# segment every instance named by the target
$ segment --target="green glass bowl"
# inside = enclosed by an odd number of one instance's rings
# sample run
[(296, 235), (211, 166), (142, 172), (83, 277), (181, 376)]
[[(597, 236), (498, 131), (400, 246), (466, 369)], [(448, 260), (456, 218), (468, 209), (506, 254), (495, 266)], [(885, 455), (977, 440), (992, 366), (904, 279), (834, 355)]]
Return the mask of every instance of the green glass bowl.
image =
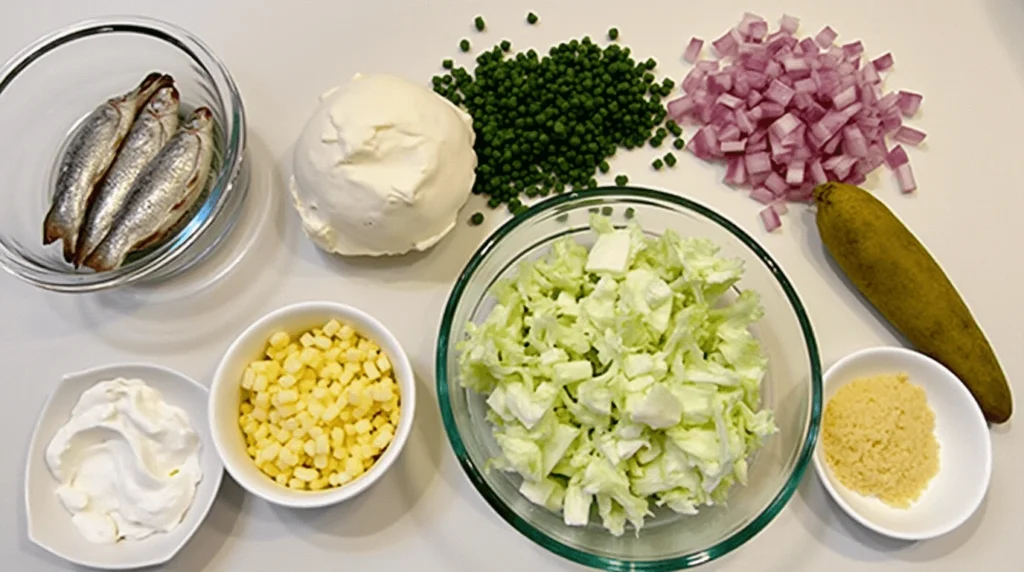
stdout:
[[(793, 286), (770, 255), (738, 226), (706, 207), (673, 194), (631, 187), (614, 187), (569, 193), (545, 200), (502, 226), (480, 246), (455, 284), (445, 308), (436, 353), (436, 384), (446, 434), (462, 467), (477, 490), (502, 518), (531, 540), (562, 557), (593, 568), (614, 571), (668, 571), (693, 567), (723, 556), (752, 538), (779, 514), (795, 492), (811, 458), (819, 428), (822, 405), (822, 382), (818, 351), (811, 324)], [(500, 453), (487, 420), (484, 398), (463, 388), (458, 378), (456, 344), (464, 338), (467, 322), (481, 323), (495, 303), (489, 292), (494, 282), (513, 273), (520, 261), (542, 256), (556, 238), (570, 235), (585, 243), (591, 238), (588, 228), (589, 213), (595, 210), (610, 215), (618, 225), (633, 217), (653, 236), (672, 228), (682, 236), (705, 237), (719, 245), (724, 256), (742, 258), (746, 269), (738, 288), (756, 290), (761, 296), (766, 315), (752, 328), (769, 360), (769, 369), (762, 386), (763, 404), (774, 411), (780, 432), (768, 438), (750, 464), (748, 486), (734, 486), (727, 506), (704, 507), (698, 515), (686, 516), (659, 511), (637, 536), (630, 528), (618, 539), (605, 531), (596, 515), (586, 527), (566, 527), (559, 515), (531, 503), (517, 491), (521, 480), (515, 475), (485, 468), (487, 461)]]

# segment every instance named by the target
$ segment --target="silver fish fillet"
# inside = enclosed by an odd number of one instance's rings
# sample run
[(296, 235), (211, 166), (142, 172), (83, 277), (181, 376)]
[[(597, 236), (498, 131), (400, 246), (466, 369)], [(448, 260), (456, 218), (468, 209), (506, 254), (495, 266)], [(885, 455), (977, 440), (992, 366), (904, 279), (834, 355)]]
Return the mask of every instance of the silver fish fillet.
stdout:
[(205, 186), (211, 166), (213, 153), (213, 116), (208, 108), (199, 108), (192, 113), (182, 127), (141, 172), (132, 187), (129, 198), (115, 220), (110, 231), (97, 247), (84, 261), (84, 265), (98, 272), (111, 270), (121, 266), (130, 252), (153, 244), (164, 238), (166, 234), (192, 206)]
[(134, 122), (113, 163), (93, 197), (84, 223), (81, 228), (75, 255), (75, 267), (79, 266), (107, 235), (117, 215), (128, 198), (134, 182), (144, 168), (177, 131), (179, 124), (179, 95), (175, 87), (163, 87), (153, 95)]
[(74, 258), (80, 228), (85, 218), (90, 198), (97, 184), (111, 165), (123, 140), (128, 133), (136, 115), (148, 99), (159, 89), (174, 82), (170, 76), (154, 73), (149, 75), (131, 92), (111, 99), (102, 104), (89, 115), (70, 141), (60, 164), (52, 203), (44, 222), (44, 244), (49, 244), (59, 239), (63, 241), (64, 260), (71, 262)]

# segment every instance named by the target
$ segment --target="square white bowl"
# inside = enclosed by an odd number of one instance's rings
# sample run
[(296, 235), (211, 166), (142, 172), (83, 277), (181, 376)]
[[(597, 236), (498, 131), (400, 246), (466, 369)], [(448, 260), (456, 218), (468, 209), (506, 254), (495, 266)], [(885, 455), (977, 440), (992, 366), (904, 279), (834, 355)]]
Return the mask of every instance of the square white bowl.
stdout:
[(907, 509), (894, 508), (875, 498), (861, 495), (845, 487), (833, 473), (825, 458), (823, 440), (819, 439), (813, 459), (817, 474), (834, 501), (856, 521), (880, 534), (903, 540), (921, 540), (946, 534), (967, 521), (980, 505), (987, 491), (991, 475), (992, 461), (990, 437), (987, 424), (977, 403), (961, 381), (949, 370), (933, 359), (915, 351), (894, 347), (878, 347), (858, 351), (840, 360), (828, 369), (824, 377), (824, 402), (826, 406), (839, 388), (855, 379), (887, 374), (907, 373), (910, 382), (923, 388), (926, 392), (928, 404), (935, 414), (935, 435), (939, 445), (939, 470), (919, 499)]
[[(76, 564), (102, 569), (119, 570), (162, 564), (174, 557), (193, 535), (208, 513), (218, 493), (223, 475), (223, 466), (213, 445), (206, 414), (208, 393), (202, 385), (178, 372), (160, 366), (145, 364), (115, 364), (66, 375), (48, 399), (39, 417), (29, 448), (25, 477), (25, 497), (29, 540), (57, 556)], [(200, 464), (203, 474), (192, 503), (180, 525), (168, 533), (156, 533), (142, 540), (109, 544), (94, 544), (85, 539), (73, 523), (70, 514), (56, 497), (55, 490), (60, 483), (50, 473), (45, 460), (45, 450), (55, 434), (70, 418), (71, 412), (83, 392), (99, 382), (120, 378), (139, 378), (161, 393), (166, 403), (181, 408), (188, 415), (190, 424), (200, 439)]]

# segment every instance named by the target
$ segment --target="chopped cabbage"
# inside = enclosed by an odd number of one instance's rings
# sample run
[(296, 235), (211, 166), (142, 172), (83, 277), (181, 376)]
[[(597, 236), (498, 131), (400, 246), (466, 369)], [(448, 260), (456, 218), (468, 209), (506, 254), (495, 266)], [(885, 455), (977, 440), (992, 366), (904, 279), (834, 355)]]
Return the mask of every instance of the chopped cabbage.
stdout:
[(747, 484), (748, 459), (777, 428), (770, 411), (760, 408), (760, 385), (768, 363), (749, 327), (764, 315), (756, 292), (745, 290), (729, 302), (724, 295), (742, 278), (742, 261), (720, 257), (718, 248), (706, 239), (682, 238), (670, 230), (656, 238), (646, 236), (636, 223), (617, 230), (606, 216), (592, 215), (591, 227), (598, 237), (590, 250), (568, 237), (557, 240), (545, 259), (520, 264), (514, 277), (498, 283), (493, 290), (497, 303), (482, 323), (467, 325), (467, 338), (459, 343), (462, 386), (486, 396), (494, 436), (503, 453), (489, 465), (521, 476), (520, 492), (533, 503), (562, 513), (566, 525), (587, 526), (595, 509), (605, 528), (618, 537), (629, 523), (638, 534), (653, 506), (665, 506), (680, 514), (696, 514), (701, 507), (724, 502), (733, 483)]

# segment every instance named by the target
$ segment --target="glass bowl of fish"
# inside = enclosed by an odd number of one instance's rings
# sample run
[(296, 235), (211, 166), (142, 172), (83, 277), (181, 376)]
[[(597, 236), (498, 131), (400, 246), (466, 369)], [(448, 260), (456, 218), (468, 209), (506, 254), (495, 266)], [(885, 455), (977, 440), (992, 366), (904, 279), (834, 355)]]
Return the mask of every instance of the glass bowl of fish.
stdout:
[(179, 27), (152, 18), (112, 17), (85, 21), (47, 35), (12, 57), (0, 71), (0, 126), (11, 143), (0, 158), (5, 208), (0, 209), (0, 263), (9, 273), (37, 287), (60, 292), (85, 293), (143, 282), (155, 283), (181, 273), (207, 257), (231, 231), (248, 189), (248, 163), (245, 158), (246, 122), (242, 99), (227, 68), (202, 41)]
[(475, 253), (453, 287), (442, 318), (435, 359), (438, 398), (448, 439), (469, 481), (498, 515), (530, 540), (563, 557), (592, 568), (614, 571), (671, 571), (697, 566), (732, 552), (764, 529), (790, 501), (811, 459), (820, 423), (822, 391), (820, 360), (811, 324), (794, 287), (771, 256), (740, 227), (703, 205), (671, 193), (629, 186), (566, 193), (537, 204), (496, 230)]

